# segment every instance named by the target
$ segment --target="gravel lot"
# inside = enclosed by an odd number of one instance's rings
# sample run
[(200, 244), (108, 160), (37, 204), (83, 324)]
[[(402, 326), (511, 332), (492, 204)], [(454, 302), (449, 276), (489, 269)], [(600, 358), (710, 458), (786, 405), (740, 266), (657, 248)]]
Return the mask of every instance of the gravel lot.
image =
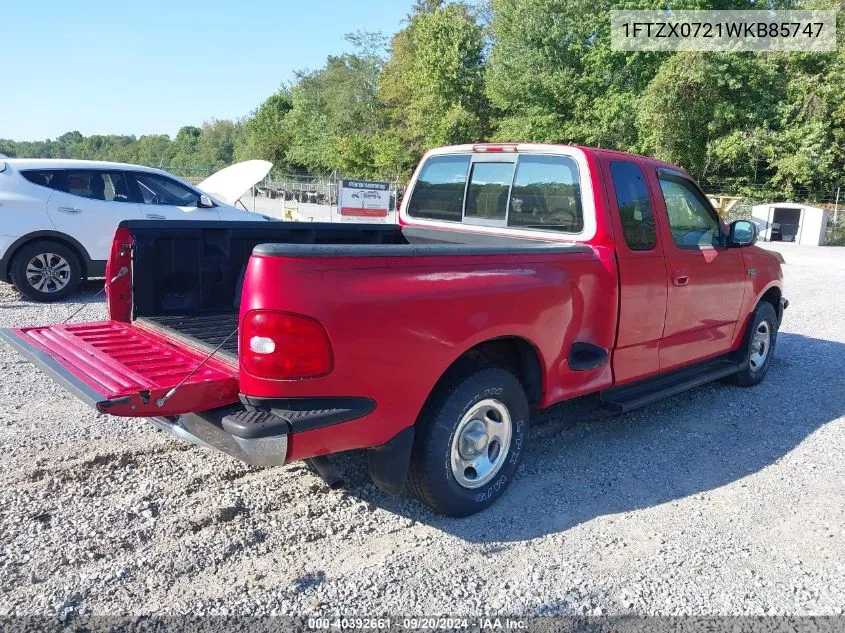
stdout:
[[(138, 419), (112, 418), (90, 411), (0, 342), (0, 614), (245, 614), (330, 613), (370, 615), (427, 613), (480, 614), (842, 614), (845, 599), (845, 248), (784, 247), (788, 310), (769, 375), (763, 384), (749, 391), (717, 383), (624, 416), (612, 417), (589, 400), (562, 405), (536, 416), (521, 473), (504, 500), (482, 514), (461, 521), (435, 516), (415, 500), (385, 496), (369, 483), (361, 452), (337, 459), (349, 482), (345, 490), (329, 492), (300, 463), (263, 471), (173, 439)], [(99, 289), (91, 282), (69, 302), (50, 306), (23, 302), (11, 287), (0, 284), (0, 327), (59, 322)], [(102, 301), (87, 307), (77, 320), (95, 320), (106, 316)]]

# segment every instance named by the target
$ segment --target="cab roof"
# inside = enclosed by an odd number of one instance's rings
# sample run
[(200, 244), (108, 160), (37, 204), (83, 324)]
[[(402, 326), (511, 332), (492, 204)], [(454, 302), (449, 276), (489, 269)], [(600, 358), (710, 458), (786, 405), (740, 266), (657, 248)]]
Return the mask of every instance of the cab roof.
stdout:
[(614, 156), (620, 158), (630, 158), (634, 157), (649, 161), (653, 164), (686, 172), (681, 167), (652, 157), (611, 149), (577, 145), (561, 144), (553, 144), (530, 142), (478, 142), (480, 143), (445, 146), (436, 148), (429, 151), (428, 155), (435, 155), (470, 152), (475, 153), (526, 153), (539, 152), (551, 154), (570, 152), (574, 149), (588, 154)]

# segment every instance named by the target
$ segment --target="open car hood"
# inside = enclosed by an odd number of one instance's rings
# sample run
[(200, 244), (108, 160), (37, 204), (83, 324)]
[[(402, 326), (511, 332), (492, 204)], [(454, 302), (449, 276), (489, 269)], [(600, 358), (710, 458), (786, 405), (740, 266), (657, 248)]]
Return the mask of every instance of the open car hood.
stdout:
[(230, 205), (234, 205), (252, 186), (266, 177), (273, 165), (271, 162), (263, 160), (248, 160), (231, 165), (213, 174), (198, 184), (197, 188), (214, 197)]

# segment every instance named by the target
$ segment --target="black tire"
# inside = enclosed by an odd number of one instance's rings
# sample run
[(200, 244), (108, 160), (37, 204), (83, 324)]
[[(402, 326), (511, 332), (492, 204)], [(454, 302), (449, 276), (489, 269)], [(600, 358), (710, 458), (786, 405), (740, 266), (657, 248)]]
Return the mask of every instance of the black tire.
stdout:
[[(774, 308), (769, 302), (761, 301), (754, 311), (747, 335), (744, 340), (745, 347), (743, 361), (744, 369), (731, 377), (731, 382), (737, 386), (750, 387), (757, 385), (764, 379), (775, 351), (778, 329), (778, 321), (777, 314)], [(757, 359), (760, 357), (762, 338), (755, 338), (755, 334), (762, 334), (765, 329), (768, 333), (768, 340), (765, 351), (765, 359), (761, 362), (754, 362), (755, 354)]]
[[(11, 273), (12, 281), (19, 291), (27, 298), (34, 301), (43, 302), (57, 301), (71, 294), (78, 286), (82, 279), (82, 268), (79, 257), (74, 250), (60, 243), (51, 241), (38, 241), (27, 244), (17, 251), (11, 264)], [(34, 259), (54, 265), (53, 277), (48, 279), (27, 273), (28, 268)], [(61, 258), (66, 265), (62, 264)]]
[[(439, 384), (428, 400), (417, 421), (407, 481), (409, 492), (436, 512), (454, 517), (468, 516), (488, 507), (500, 497), (514, 478), (527, 442), (530, 411), (526, 395), (516, 376), (503, 369), (489, 365), (467, 364), (452, 370)], [(493, 450), (495, 455), (489, 461), (500, 465), (489, 470), (492, 474), (488, 482), (473, 488), (464, 487), (455, 477), (452, 464), (452, 448), (456, 432), (465, 415), (492, 402), (494, 407), (501, 405), (504, 409), (491, 409), (492, 417), (501, 417), (499, 411), (507, 412), (510, 420), (510, 440), (506, 449), (501, 445), (496, 453), (496, 440), (483, 440), (485, 445), (479, 454), (489, 456)], [(476, 473), (470, 468), (464, 471), (464, 480), (467, 472)], [(483, 481), (484, 474), (477, 481)]]

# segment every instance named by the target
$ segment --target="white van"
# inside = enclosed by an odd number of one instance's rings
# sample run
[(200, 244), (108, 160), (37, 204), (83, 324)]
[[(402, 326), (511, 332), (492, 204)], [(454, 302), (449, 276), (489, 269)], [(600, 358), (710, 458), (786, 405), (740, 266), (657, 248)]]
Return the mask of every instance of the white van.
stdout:
[(84, 278), (103, 277), (115, 229), (123, 219), (179, 220), (273, 220), (267, 217), (232, 206), (253, 184), (265, 176), (272, 165), (266, 161), (249, 161), (226, 168), (195, 187), (161, 170), (122, 163), (76, 160), (2, 158), (0, 162), (0, 281), (11, 281), (25, 297), (38, 301), (53, 301), (69, 295)]

